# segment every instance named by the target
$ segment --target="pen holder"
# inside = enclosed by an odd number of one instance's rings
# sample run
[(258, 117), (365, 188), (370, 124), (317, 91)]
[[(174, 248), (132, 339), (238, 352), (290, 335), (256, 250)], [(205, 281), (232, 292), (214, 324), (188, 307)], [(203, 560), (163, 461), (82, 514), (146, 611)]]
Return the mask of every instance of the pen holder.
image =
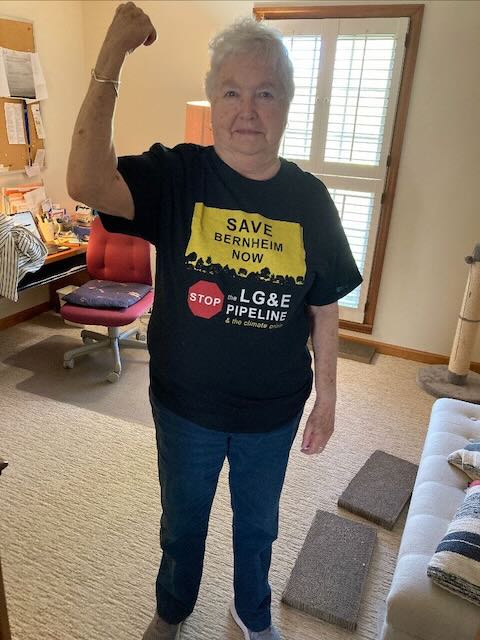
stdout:
[(37, 225), (39, 229), (41, 235), (44, 242), (53, 242), (55, 239), (55, 226), (53, 222), (48, 221), (44, 222), (39, 218), (37, 218)]

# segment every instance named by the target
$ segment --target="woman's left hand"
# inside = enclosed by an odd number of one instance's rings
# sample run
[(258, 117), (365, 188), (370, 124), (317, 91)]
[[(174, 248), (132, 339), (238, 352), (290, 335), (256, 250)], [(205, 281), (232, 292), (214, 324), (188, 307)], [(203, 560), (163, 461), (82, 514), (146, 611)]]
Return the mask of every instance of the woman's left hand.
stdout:
[(312, 411), (309, 416), (304, 430), (301, 448), (301, 452), (310, 455), (322, 452), (334, 431), (335, 411), (335, 400), (316, 403)]

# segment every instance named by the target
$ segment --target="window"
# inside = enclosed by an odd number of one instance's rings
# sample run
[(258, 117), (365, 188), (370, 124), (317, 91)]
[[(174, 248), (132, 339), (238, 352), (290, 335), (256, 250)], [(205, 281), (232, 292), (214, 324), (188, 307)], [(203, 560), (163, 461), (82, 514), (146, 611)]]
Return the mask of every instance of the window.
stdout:
[(347, 236), (365, 282), (340, 302), (341, 318), (362, 323), (372, 264), (371, 260), (378, 224), (378, 214), (387, 168), (386, 164), (391, 141), (392, 128), (397, 101), (408, 21), (405, 17), (394, 19), (339, 19), (282, 21), (276, 24), (285, 35), (284, 41), (294, 64), (296, 92), (291, 107), (288, 124), (280, 150), (281, 155), (292, 160), (319, 177), (325, 182), (337, 206)]
[(311, 142), (313, 135), (313, 121), (317, 97), (317, 84), (320, 56), (321, 38), (314, 36), (293, 36), (283, 38), (288, 50), (295, 69), (295, 95), (290, 107), (288, 124), (280, 151), (282, 156), (297, 160), (306, 160), (310, 158)]
[(337, 41), (325, 149), (325, 161), (344, 162), (378, 166), (384, 137), (387, 109), (393, 105), (391, 100), (392, 76), (397, 39), (393, 34), (338, 36)]
[[(410, 7), (391, 6), (363, 7), (255, 8), (256, 17), (274, 20), (273, 25), (282, 32), (294, 66), (296, 90), (280, 153), (323, 180), (335, 202), (353, 253), (365, 282), (340, 301), (340, 317), (347, 328), (371, 332), (393, 198), (392, 178), (396, 177), (406, 113), (409, 87), (401, 93), (403, 73), (411, 85), (412, 60), (406, 45), (408, 32), (412, 30), (412, 15), (415, 19), (416, 49), (423, 6)], [(395, 152), (395, 166), (392, 174), (392, 159)], [(363, 17), (367, 11), (372, 17)]]

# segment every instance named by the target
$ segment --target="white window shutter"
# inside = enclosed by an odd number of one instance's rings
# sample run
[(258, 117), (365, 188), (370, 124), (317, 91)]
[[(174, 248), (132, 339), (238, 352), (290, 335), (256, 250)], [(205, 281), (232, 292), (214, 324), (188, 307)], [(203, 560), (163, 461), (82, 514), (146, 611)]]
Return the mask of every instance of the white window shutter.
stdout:
[(338, 36), (328, 119), (328, 125), (324, 159), (331, 162), (371, 165), (378, 165), (384, 138), (385, 120), (390, 94), (395, 48), (395, 35), (366, 34), (357, 36)]
[(283, 38), (294, 67), (295, 95), (290, 107), (287, 127), (283, 139), (280, 151), (280, 155), (293, 159), (308, 160), (310, 156), (314, 115), (316, 105), (318, 70), (321, 46), (321, 36), (305, 36), (301, 35)]
[[(375, 194), (362, 191), (351, 191), (333, 188), (329, 190), (333, 200), (338, 210), (352, 253), (360, 272), (364, 274), (367, 255), (368, 238), (371, 226)], [(343, 298), (341, 304), (352, 309), (358, 308), (360, 299), (360, 286)]]
[(405, 37), (409, 22), (406, 18), (275, 20), (274, 26), (281, 30), (295, 69), (296, 94), (291, 106), (288, 123), (280, 149), (280, 155), (292, 160), (324, 181), (337, 207), (357, 265), (364, 279), (363, 284), (340, 301), (340, 315), (342, 319), (363, 322), (384, 185), (402, 70)]

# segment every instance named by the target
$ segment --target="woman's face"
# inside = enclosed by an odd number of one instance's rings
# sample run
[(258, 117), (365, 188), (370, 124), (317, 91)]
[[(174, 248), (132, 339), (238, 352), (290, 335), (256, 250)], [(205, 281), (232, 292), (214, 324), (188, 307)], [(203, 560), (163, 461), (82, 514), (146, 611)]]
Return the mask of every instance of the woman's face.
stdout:
[(249, 54), (236, 54), (226, 58), (219, 70), (214, 95), (211, 102), (212, 124), (215, 147), (221, 158), (235, 168), (243, 165), (263, 167), (278, 162), (278, 148), (286, 125), (289, 105), (283, 88), (272, 65), (260, 57)]

